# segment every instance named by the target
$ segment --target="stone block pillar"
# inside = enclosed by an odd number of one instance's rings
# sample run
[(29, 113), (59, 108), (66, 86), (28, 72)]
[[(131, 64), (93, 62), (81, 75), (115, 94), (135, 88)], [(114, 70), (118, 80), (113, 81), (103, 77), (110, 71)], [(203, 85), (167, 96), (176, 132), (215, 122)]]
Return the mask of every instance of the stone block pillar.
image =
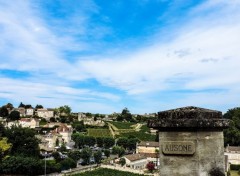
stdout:
[(160, 176), (209, 176), (212, 169), (217, 169), (224, 173), (224, 152), (223, 129), (228, 127), (230, 121), (222, 119), (222, 113), (218, 111), (189, 106), (191, 107), (187, 107), (164, 111), (158, 113), (158, 118), (148, 122), (148, 126), (159, 130), (160, 157)]

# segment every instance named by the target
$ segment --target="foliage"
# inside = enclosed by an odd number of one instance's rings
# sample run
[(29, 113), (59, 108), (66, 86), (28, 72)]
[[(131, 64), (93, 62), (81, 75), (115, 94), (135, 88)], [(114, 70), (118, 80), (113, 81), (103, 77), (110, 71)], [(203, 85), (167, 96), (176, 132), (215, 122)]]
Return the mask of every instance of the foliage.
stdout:
[(103, 151), (105, 156), (108, 158), (110, 155), (110, 150), (106, 149)]
[(35, 107), (35, 109), (42, 109), (45, 108), (41, 105), (38, 105), (38, 103)]
[(86, 130), (86, 128), (83, 122), (84, 121), (75, 121), (77, 122), (73, 122), (72, 127), (78, 132), (85, 132)]
[(127, 163), (126, 162), (125, 158), (120, 158), (119, 163), (122, 167), (123, 166)]
[(100, 137), (108, 137), (106, 136), (111, 137), (112, 137), (111, 133), (109, 129), (87, 129), (88, 133), (89, 136)]
[(40, 152), (38, 144), (39, 144), (39, 140), (35, 137), (35, 131), (32, 129), (28, 128), (24, 128), (20, 126), (13, 126), (10, 128), (5, 129), (5, 134), (8, 139), (8, 140), (12, 145), (11, 154), (20, 154), (26, 156), (38, 157)]
[(56, 162), (60, 162), (61, 161), (61, 157), (59, 153), (59, 152), (56, 151), (52, 153), (52, 157), (54, 158)]
[(40, 126), (43, 126), (47, 124), (47, 120), (44, 118), (42, 118), (39, 123)]
[(0, 117), (7, 117), (9, 114), (7, 109), (6, 106), (2, 106), (0, 109)]
[(9, 114), (8, 119), (8, 120), (13, 121), (21, 119), (20, 118), (20, 112), (16, 111), (13, 111)]
[(84, 144), (88, 146), (94, 146), (95, 145), (96, 141), (95, 137), (91, 136), (84, 136)]
[(77, 150), (75, 151), (71, 151), (68, 153), (68, 157), (72, 158), (74, 161), (78, 161), (81, 157), (81, 152)]
[(238, 170), (236, 171), (240, 170), (240, 165), (236, 164), (231, 164), (230, 166), (230, 170)]
[(111, 121), (112, 122), (108, 122), (110, 123), (116, 127), (116, 128), (121, 129), (132, 129), (132, 127), (130, 127), (136, 123), (130, 122), (125, 122)]
[(155, 168), (155, 166), (153, 162), (149, 162), (146, 166), (149, 171), (152, 172)]
[(112, 149), (112, 154), (118, 154), (118, 157), (120, 157), (124, 155), (125, 153), (125, 149), (122, 147), (118, 146), (114, 146)]
[(113, 138), (109, 137), (105, 137), (104, 140), (104, 147), (108, 149), (108, 148), (112, 147), (115, 143), (115, 140)]
[(8, 157), (2, 161), (0, 169), (0, 173), (5, 174), (10, 174), (30, 175), (36, 175), (43, 174), (44, 169), (43, 168), (43, 163), (41, 160), (34, 158), (30, 157), (16, 156), (11, 156), (9, 157)]
[(71, 168), (76, 168), (76, 163), (73, 159), (69, 158), (66, 158), (60, 162), (61, 166), (62, 171), (63, 170), (67, 170)]
[(100, 151), (96, 151), (98, 152), (94, 153), (94, 158), (97, 164), (101, 163), (102, 156), (102, 152)]
[(225, 176), (225, 173), (219, 168), (212, 168), (209, 173), (210, 176)]
[(8, 143), (8, 139), (5, 137), (3, 138), (1, 138), (0, 141), (0, 160), (8, 153), (12, 146), (12, 144)]
[(117, 144), (119, 146), (121, 146), (126, 149), (128, 146), (128, 139), (125, 137), (122, 137), (118, 138), (116, 145)]
[(97, 169), (93, 171), (86, 171), (86, 172), (73, 175), (74, 176), (127, 176), (125, 175), (130, 176), (145, 176), (141, 174), (137, 174), (129, 172), (116, 170), (104, 168), (100, 168), (98, 169)]
[(103, 147), (104, 143), (104, 138), (102, 137), (98, 137), (96, 138), (96, 142), (98, 146), (99, 147)]
[(90, 160), (90, 158), (92, 155), (92, 150), (91, 152), (90, 148), (84, 148), (81, 153), (81, 157), (85, 163), (89, 164)]
[(228, 144), (234, 146), (239, 146), (240, 144), (240, 107), (237, 108), (229, 109), (224, 115), (223, 117), (231, 120), (230, 123), (229, 128), (225, 130), (224, 131), (224, 141), (225, 147)]

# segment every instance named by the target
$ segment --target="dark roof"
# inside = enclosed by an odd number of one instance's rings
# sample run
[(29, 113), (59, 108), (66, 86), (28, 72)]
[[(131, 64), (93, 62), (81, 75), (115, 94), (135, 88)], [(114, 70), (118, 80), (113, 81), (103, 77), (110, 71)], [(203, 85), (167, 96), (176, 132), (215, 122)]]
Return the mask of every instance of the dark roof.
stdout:
[(159, 147), (159, 142), (147, 141), (141, 141), (138, 145), (138, 146), (142, 146), (153, 147)]

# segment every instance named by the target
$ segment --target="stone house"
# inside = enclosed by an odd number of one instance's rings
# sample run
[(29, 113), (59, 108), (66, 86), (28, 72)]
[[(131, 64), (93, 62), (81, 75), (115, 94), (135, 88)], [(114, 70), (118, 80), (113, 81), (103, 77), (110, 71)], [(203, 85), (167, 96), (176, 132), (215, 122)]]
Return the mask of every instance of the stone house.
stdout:
[(30, 108), (27, 108), (26, 111), (26, 116), (33, 116), (34, 114), (34, 110), (31, 106)]
[(36, 111), (38, 117), (40, 117), (44, 118), (48, 120), (52, 117), (54, 117), (54, 109), (49, 108), (47, 109), (37, 109), (37, 113)]
[(71, 125), (69, 125), (62, 123), (63, 124), (59, 124), (61, 125), (55, 129), (54, 132), (55, 132), (61, 135), (62, 137), (63, 142), (67, 144), (71, 142), (71, 138), (72, 132), (73, 130)]
[(134, 169), (142, 170), (146, 168), (147, 160), (147, 159), (144, 155), (138, 154), (132, 154), (130, 155), (125, 155), (124, 157), (126, 161), (126, 166), (131, 168)]
[(25, 108), (21, 107), (19, 108), (15, 108), (12, 110), (18, 111), (20, 113), (20, 117), (22, 117), (26, 115), (26, 113)]
[(34, 128), (39, 127), (39, 120), (35, 118), (21, 118), (19, 121), (19, 125), (23, 126), (21, 127), (25, 127)]

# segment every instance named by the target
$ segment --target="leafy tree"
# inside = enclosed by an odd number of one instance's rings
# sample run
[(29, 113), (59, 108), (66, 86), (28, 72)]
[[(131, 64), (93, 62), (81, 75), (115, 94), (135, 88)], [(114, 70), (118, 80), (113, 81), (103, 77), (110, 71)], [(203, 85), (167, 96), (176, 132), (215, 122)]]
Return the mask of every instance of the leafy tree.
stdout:
[(110, 150), (106, 149), (103, 151), (105, 156), (108, 158), (110, 155)]
[(97, 164), (101, 163), (102, 156), (102, 152), (100, 151), (96, 151), (98, 152), (94, 153), (94, 158)]
[(0, 117), (7, 117), (9, 114), (7, 109), (6, 106), (2, 106), (0, 109)]
[(149, 171), (152, 172), (155, 168), (155, 166), (153, 162), (149, 162), (146, 166)]
[(84, 148), (81, 153), (81, 157), (85, 163), (89, 164), (90, 160), (90, 158), (92, 155), (92, 150), (91, 152), (90, 148)]
[(33, 107), (29, 104), (24, 106), (25, 109), (31, 108)]
[(66, 146), (63, 142), (61, 146), (59, 149), (60, 152), (66, 152), (67, 150)]
[(140, 142), (139, 141), (138, 139), (134, 137), (135, 138), (129, 138), (128, 141), (128, 146), (127, 147), (131, 150), (136, 149), (136, 143)]
[(128, 139), (125, 137), (120, 137), (117, 141), (117, 145), (120, 146), (121, 146), (126, 149), (128, 146)]
[(85, 115), (87, 116), (85, 117), (91, 118), (92, 116), (93, 115), (89, 112), (88, 111)]
[(122, 167), (123, 166), (127, 163), (126, 162), (125, 158), (120, 158), (119, 163)]
[(63, 105), (65, 106), (61, 106), (58, 108), (58, 112), (60, 113), (60, 116), (69, 116), (71, 112), (71, 108), (67, 105)]
[(34, 130), (29, 128), (24, 128), (20, 126), (13, 126), (10, 128), (8, 128), (4, 130), (5, 135), (8, 139), (9, 143), (12, 143), (11, 154), (15, 154), (19, 155), (20, 154), (25, 156), (38, 157), (40, 153), (39, 146), (39, 140), (35, 137), (35, 133), (36, 134)]
[(95, 137), (91, 136), (85, 136), (84, 143), (86, 145), (90, 146), (94, 146), (96, 142), (96, 141)]
[(14, 108), (12, 104), (11, 103), (7, 103), (5, 106), (5, 107), (10, 109), (11, 110)]
[(115, 140), (113, 138), (109, 137), (105, 137), (104, 140), (104, 147), (108, 149), (108, 148), (112, 147), (115, 143)]
[(114, 146), (112, 149), (112, 153), (114, 154), (118, 154), (118, 157), (120, 157), (124, 155), (125, 153), (125, 149), (122, 147), (118, 146)]
[(77, 162), (81, 157), (81, 152), (79, 151), (71, 151), (68, 153), (68, 157), (72, 158), (73, 160)]
[(104, 138), (102, 137), (98, 137), (96, 138), (96, 142), (98, 146), (99, 147), (103, 147), (104, 143)]
[(61, 166), (62, 171), (63, 170), (67, 170), (71, 168), (76, 168), (76, 162), (71, 158), (66, 158), (60, 162)]
[(54, 158), (56, 162), (60, 162), (62, 160), (60, 155), (59, 152), (56, 151), (52, 153), (52, 157)]
[(38, 105), (38, 103), (35, 107), (35, 109), (42, 109), (45, 108), (41, 105)]
[(50, 122), (56, 122), (56, 119), (53, 117), (51, 117), (50, 120)]
[(3, 138), (1, 138), (0, 141), (0, 162), (1, 160), (5, 155), (6, 157), (6, 155), (10, 150), (12, 146), (12, 144), (8, 143), (8, 139), (5, 137)]
[(72, 126), (75, 130), (79, 132), (83, 132), (86, 131), (86, 128), (83, 122), (84, 121), (76, 121), (78, 122), (74, 122), (72, 125)]
[(82, 148), (84, 146), (85, 142), (84, 138), (85, 140), (85, 136), (82, 135), (78, 133), (74, 133), (72, 136), (72, 140), (75, 142), (75, 146), (78, 148)]
[(20, 112), (16, 111), (12, 111), (8, 117), (9, 120), (12, 121), (19, 120), (20, 118)]
[(229, 109), (223, 116), (224, 118), (232, 120), (230, 122), (229, 128), (225, 130), (224, 131), (224, 144), (227, 145), (227, 144), (235, 146), (239, 146), (240, 144), (240, 107), (236, 107), (238, 108)]

